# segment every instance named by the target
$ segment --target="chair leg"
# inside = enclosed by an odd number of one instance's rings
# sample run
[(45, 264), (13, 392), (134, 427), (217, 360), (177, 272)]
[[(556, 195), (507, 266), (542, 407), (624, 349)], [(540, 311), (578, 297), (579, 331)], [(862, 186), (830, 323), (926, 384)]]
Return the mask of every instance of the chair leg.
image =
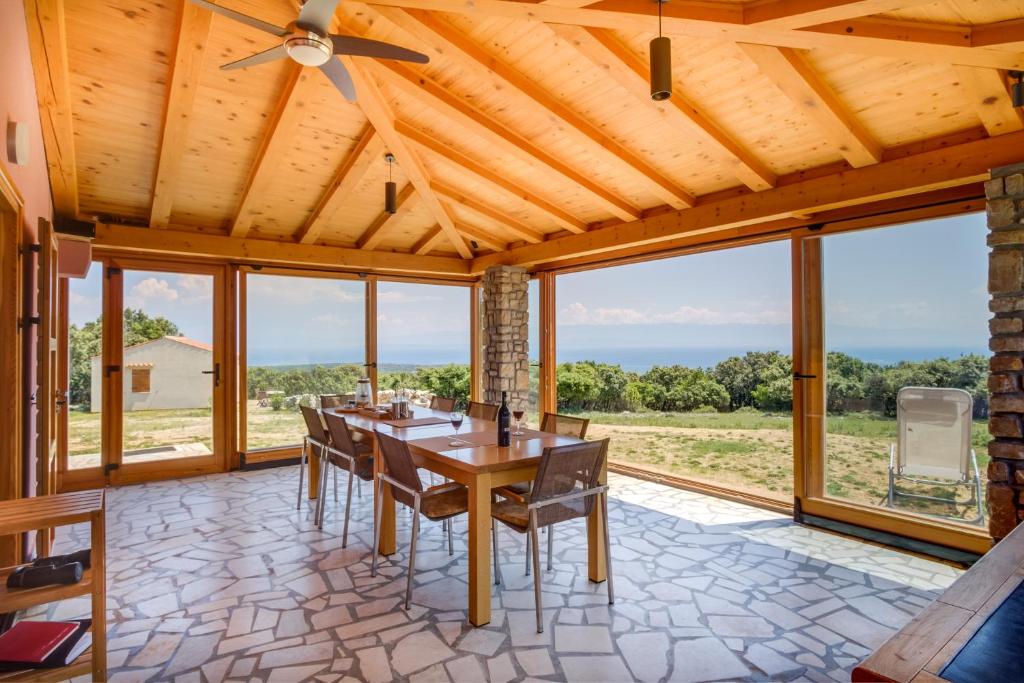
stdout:
[(308, 443), (304, 436), (300, 459), (300, 468), (298, 489), (296, 509), (301, 510), (302, 490), (306, 466)]
[(553, 538), (554, 534), (553, 531), (554, 527), (552, 526), (547, 527), (547, 565), (547, 570), (550, 571), (553, 569)]
[(538, 546), (538, 532), (536, 522), (536, 513), (531, 510), (531, 519), (529, 529), (529, 534), (532, 539), (534, 550), (532, 558), (534, 575), (534, 586), (537, 628), (537, 633), (543, 633), (543, 616), (541, 592), (541, 576), (539, 554), (536, 550)]
[(326, 500), (328, 467), (332, 467), (328, 460), (327, 456), (326, 449), (321, 449), (321, 456), (320, 492), (318, 496), (319, 504), (319, 516), (317, 525), (322, 531), (324, 522), (326, 510)]
[(361, 481), (359, 480), (358, 479), (356, 483), (357, 497), (361, 499), (362, 495), (361, 494)]
[(453, 539), (453, 519), (449, 518), (447, 521), (447, 536), (449, 551), (449, 555), (452, 556), (454, 555)]
[(606, 563), (609, 604), (614, 604), (613, 575), (613, 571), (610, 545), (609, 524), (607, 498), (607, 491), (601, 494), (603, 510), (603, 524), (604, 546)]
[(377, 479), (375, 482), (376, 502), (374, 514), (374, 531), (373, 544), (371, 558), (371, 576), (376, 577), (376, 570), (381, 530), (381, 520), (383, 507), (382, 486), (384, 481)]
[(405, 600), (405, 609), (409, 610), (410, 606), (415, 564), (416, 547), (419, 530), (420, 506), (420, 499), (417, 495), (414, 500), (414, 514), (409, 552), (409, 562), (406, 593)]
[(354, 460), (350, 460), (349, 464), (347, 490), (343, 528), (343, 537), (342, 548), (347, 547), (347, 537), (348, 533), (353, 489), (353, 480), (355, 479), (354, 466)]
[(338, 468), (336, 466), (333, 470), (334, 497), (334, 501), (338, 503)]
[(494, 519), (491, 520), (492, 542), (492, 550), (494, 569), (494, 581), (495, 585), (501, 585), (501, 576), (499, 562), (497, 525)]
[(525, 542), (526, 546), (525, 551), (525, 575), (528, 576), (531, 574), (531, 535), (527, 532)]

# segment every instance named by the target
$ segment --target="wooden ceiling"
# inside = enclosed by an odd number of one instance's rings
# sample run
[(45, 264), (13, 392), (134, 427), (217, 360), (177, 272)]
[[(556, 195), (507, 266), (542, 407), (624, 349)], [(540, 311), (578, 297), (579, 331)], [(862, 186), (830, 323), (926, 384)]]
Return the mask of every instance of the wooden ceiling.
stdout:
[[(298, 260), (467, 275), (498, 262), (529, 264), (766, 221), (801, 220), (856, 203), (964, 185), (1000, 161), (1024, 161), (1024, 117), (1010, 104), (1007, 70), (1024, 69), (1024, 0), (758, 0), (754, 2), (673, 0), (665, 6), (664, 30), (673, 40), (674, 95), (658, 104), (647, 93), (647, 44), (657, 31), (656, 3), (646, 0), (342, 0), (335, 17), (336, 31), (393, 42), (429, 54), (427, 66), (346, 57), (360, 101), (348, 104), (317, 69), (304, 69), (288, 60), (225, 73), (218, 66), (275, 45), (275, 38), (181, 0), (25, 0), (55, 203), (59, 213), (102, 222), (99, 241), (114, 246), (142, 245), (176, 253), (282, 254)], [(295, 18), (299, 4), (289, 0), (219, 0), (224, 6), (282, 26)], [(383, 212), (386, 150), (395, 154), (400, 208), (394, 216)]]

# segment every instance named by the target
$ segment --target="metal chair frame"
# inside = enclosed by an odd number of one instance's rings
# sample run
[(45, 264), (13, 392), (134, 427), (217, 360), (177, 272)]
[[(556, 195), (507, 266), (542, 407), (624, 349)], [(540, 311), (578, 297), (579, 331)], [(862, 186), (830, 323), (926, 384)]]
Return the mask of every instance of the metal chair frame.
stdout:
[[(347, 463), (346, 469), (349, 475), (348, 480), (343, 527), (343, 535), (342, 548), (347, 547), (347, 539), (354, 481), (359, 479), (355, 473), (356, 458), (341, 451), (330, 445), (321, 445), (320, 464), (320, 486), (315, 515), (315, 519), (318, 529), (323, 529), (326, 506), (325, 502), (327, 483), (327, 464), (332, 464), (328, 455), (333, 455)], [(337, 471), (339, 467), (335, 464), (334, 477), (334, 497), (337, 502)]]

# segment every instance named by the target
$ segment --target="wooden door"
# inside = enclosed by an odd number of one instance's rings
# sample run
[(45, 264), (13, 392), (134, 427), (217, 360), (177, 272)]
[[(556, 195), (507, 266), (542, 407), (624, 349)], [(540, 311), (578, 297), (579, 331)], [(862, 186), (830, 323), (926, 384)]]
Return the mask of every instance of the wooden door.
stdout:
[[(0, 500), (9, 500), (21, 497), (23, 493), (22, 390), (23, 385), (22, 372), (22, 313), (23, 301), (21, 257), (21, 200), (0, 164), (0, 387), (0, 412), (4, 417), (5, 428), (0, 431)], [(20, 562), (22, 551), (21, 537), (17, 536), (1, 536), (0, 541), (0, 566), (10, 566)]]
[[(40, 496), (57, 493), (57, 463), (59, 428), (58, 412), (64, 409), (66, 403), (58, 388), (58, 344), (57, 335), (60, 323), (59, 296), (57, 260), (57, 242), (51, 223), (41, 218), (39, 224), (38, 280), (37, 293), (38, 328), (37, 333), (37, 390), (36, 394), (37, 436), (37, 479), (36, 494)], [(37, 554), (48, 555), (53, 529), (40, 530), (37, 543)]]

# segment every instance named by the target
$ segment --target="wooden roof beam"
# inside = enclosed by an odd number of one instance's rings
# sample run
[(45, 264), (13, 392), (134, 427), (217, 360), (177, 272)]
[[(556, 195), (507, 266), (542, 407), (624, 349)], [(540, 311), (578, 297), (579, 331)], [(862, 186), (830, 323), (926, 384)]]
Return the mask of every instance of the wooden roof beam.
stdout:
[(451, 24), (439, 17), (423, 11), (381, 7), (377, 10), (390, 21), (418, 39), (441, 48), (449, 56), (460, 55), (492, 73), (512, 90), (517, 91), (564, 124), (564, 130), (582, 144), (595, 146), (605, 151), (618, 162), (629, 168), (648, 185), (648, 189), (663, 202), (675, 208), (681, 208), (695, 205), (695, 198), (677, 183), (626, 147), (605, 133), (598, 127), (537, 85), (535, 81), (489, 53)]
[(353, 149), (339, 167), (305, 223), (295, 235), (295, 241), (309, 245), (317, 240), (336, 212), (362, 181), (373, 164), (384, 152), (384, 144), (371, 125), (367, 125)]
[(398, 62), (376, 61), (374, 66), (393, 83), (411, 96), (426, 102), (446, 116), (477, 131), (489, 140), (501, 146), (529, 164), (543, 166), (588, 192), (604, 209), (621, 220), (634, 220), (641, 215), (641, 210), (595, 182), (585, 174), (551, 154), (525, 137), (518, 134), (461, 98), (455, 96), (431, 79)]
[(710, 146), (712, 151), (739, 181), (756, 191), (775, 186), (776, 175), (752, 153), (745, 149), (688, 100), (678, 87), (674, 86), (673, 96), (665, 102), (656, 102), (651, 99), (648, 66), (616, 38), (612, 32), (607, 30), (555, 24), (549, 26), (560, 37), (567, 41), (646, 106), (657, 109), (670, 126), (695, 133)]
[(154, 182), (150, 218), (151, 227), (166, 228), (169, 223), (180, 170), (180, 163), (185, 147), (195, 98), (202, 69), (213, 13), (187, 0), (181, 0), (181, 14), (165, 105), (157, 167)]
[(1024, 129), (1021, 110), (1014, 108), (1008, 88), (1005, 74), (997, 70), (962, 66), (953, 66), (959, 81), (966, 89), (980, 120), (991, 137)]
[(933, 2), (935, 0), (772, 0), (743, 6), (744, 23), (790, 29), (796, 29), (831, 22), (851, 19), (888, 12), (912, 6)]
[(52, 198), (57, 214), (76, 219), (79, 215), (79, 206), (69, 74), (64, 6), (63, 0), (25, 0), (25, 10), (40, 119)]
[(384, 237), (387, 229), (401, 220), (417, 203), (416, 199), (415, 188), (411, 183), (407, 183), (398, 194), (396, 200), (396, 210), (394, 214), (384, 211), (380, 214), (357, 241), (358, 249), (375, 249)]
[(478, 179), (528, 204), (543, 213), (556, 224), (572, 233), (581, 233), (587, 231), (587, 224), (577, 219), (553, 203), (538, 196), (501, 174), (493, 171), (458, 151), (403, 121), (397, 119), (395, 126), (398, 133), (418, 145), (438, 155)]
[(267, 189), (285, 154), (291, 147), (294, 135), (306, 109), (306, 105), (313, 94), (321, 77), (316, 69), (307, 69), (297, 64), (291, 64), (292, 70), (269, 122), (245, 185), (240, 203), (231, 226), (230, 233), (231, 237), (246, 237), (256, 215), (258, 202), (264, 198)]
[(538, 243), (543, 241), (544, 236), (518, 220), (485, 204), (449, 185), (436, 181), (431, 185), (435, 193), (471, 210), (499, 224), (518, 238), (531, 243)]
[(833, 147), (837, 149), (852, 166), (861, 167), (878, 163), (882, 158), (882, 148), (862, 125), (853, 117), (831, 89), (813, 69), (799, 52), (786, 48), (747, 44), (739, 44), (740, 48), (754, 61), (760, 71), (776, 85), (818, 129)]
[(439, 244), (444, 241), (445, 237), (444, 230), (438, 225), (427, 232), (412, 248), (412, 252), (417, 255), (423, 256), (428, 254), (432, 251), (436, 249)]
[(508, 249), (508, 244), (504, 242), (491, 233), (473, 226), (466, 224), (457, 222), (456, 227), (467, 240), (471, 240), (483, 247), (497, 252), (501, 252)]
[(385, 142), (389, 150), (396, 158), (421, 200), (440, 226), (459, 254), (465, 259), (472, 258), (472, 253), (456, 229), (452, 219), (431, 188), (431, 180), (417, 153), (402, 136), (398, 135), (394, 126), (395, 117), (375, 82), (351, 57), (344, 56), (340, 58), (350, 73), (358, 95), (358, 103), (367, 118)]
[(971, 44), (976, 47), (997, 47), (1003, 49), (1009, 49), (1024, 50), (1024, 18), (981, 25), (971, 26)]

